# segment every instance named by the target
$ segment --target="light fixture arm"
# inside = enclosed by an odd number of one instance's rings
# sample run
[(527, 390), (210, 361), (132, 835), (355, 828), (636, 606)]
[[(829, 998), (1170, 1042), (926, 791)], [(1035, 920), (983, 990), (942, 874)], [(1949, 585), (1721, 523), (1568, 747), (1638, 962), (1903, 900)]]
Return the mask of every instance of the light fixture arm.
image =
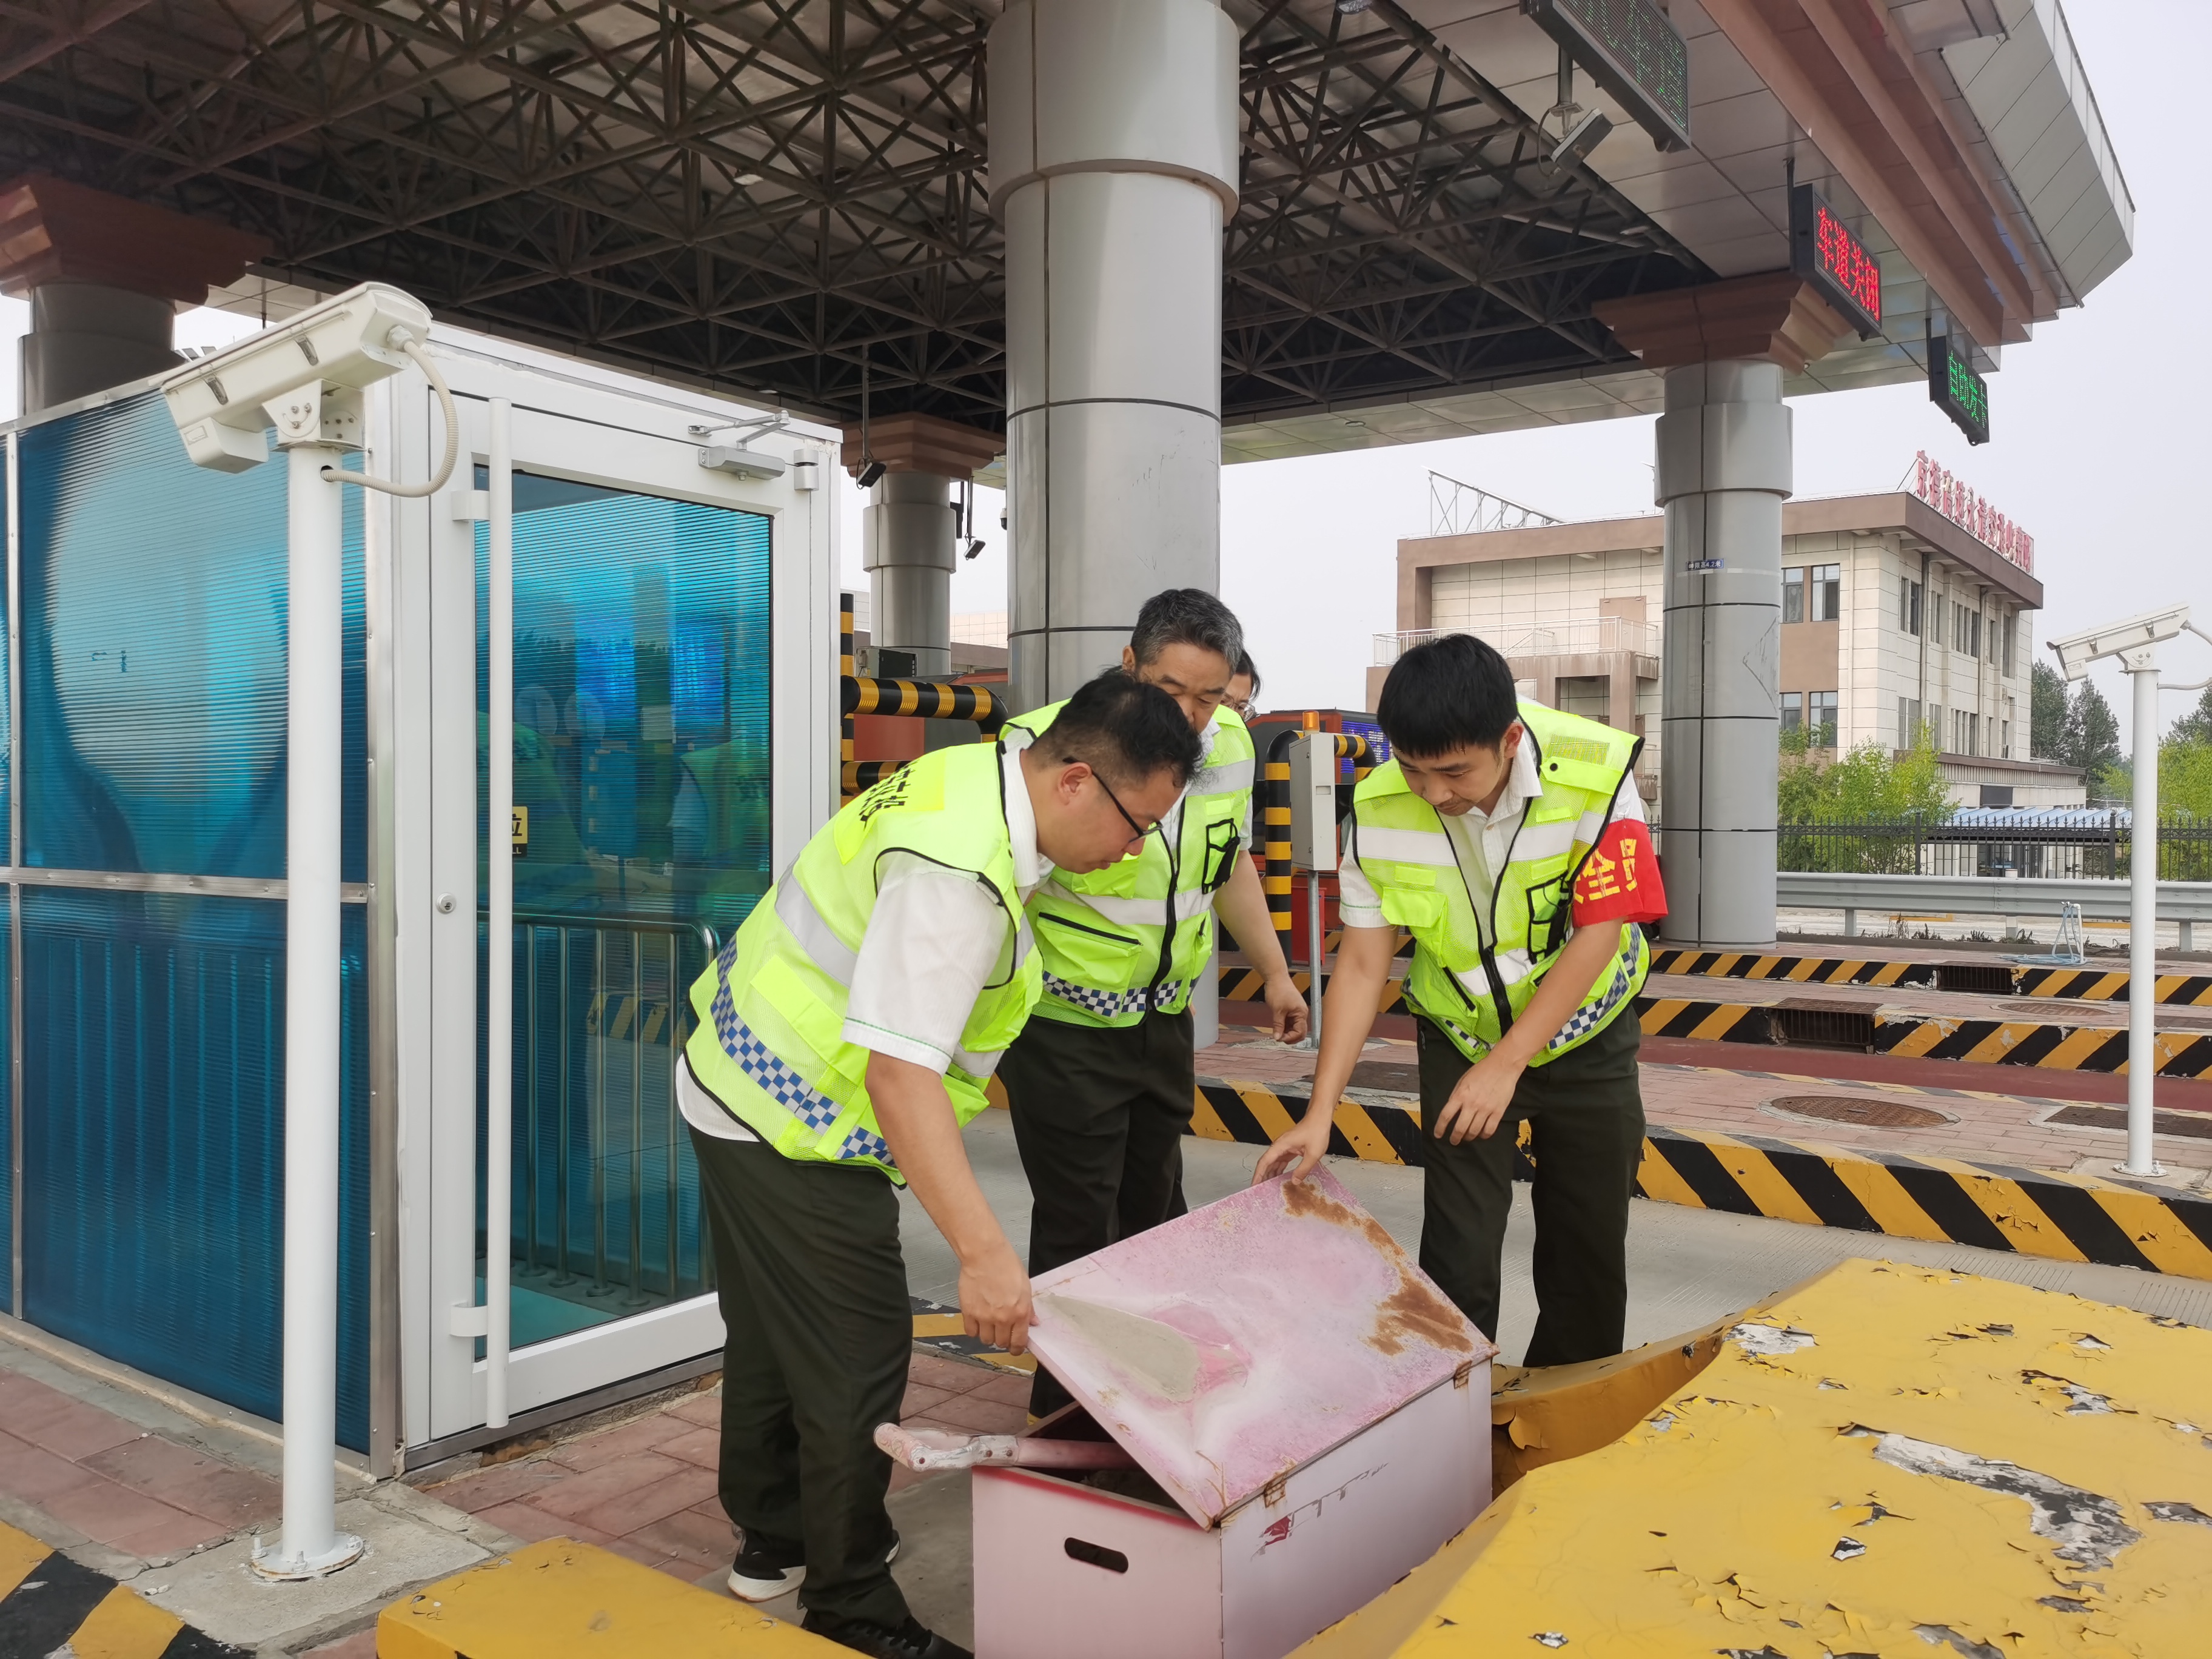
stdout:
[(420, 484), (404, 484), (365, 474), (347, 472), (329, 465), (320, 468), (320, 477), (330, 482), (354, 484), (407, 499), (429, 496), (445, 486), (453, 471), (458, 457), (459, 421), (452, 393), (431, 356), (406, 329), (395, 326), (387, 337), (389, 344), (404, 353), (424, 373), (439, 402), (447, 436), (443, 456), (434, 477)]

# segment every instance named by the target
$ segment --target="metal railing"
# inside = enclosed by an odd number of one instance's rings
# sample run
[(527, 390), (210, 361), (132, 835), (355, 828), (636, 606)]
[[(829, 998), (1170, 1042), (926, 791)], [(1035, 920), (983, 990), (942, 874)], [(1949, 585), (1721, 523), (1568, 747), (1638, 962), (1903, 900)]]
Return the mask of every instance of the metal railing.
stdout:
[[(1963, 823), (1931, 819), (1780, 825), (1777, 866), (1792, 872), (2116, 881), (2127, 878), (2132, 868), (2134, 832), (2120, 814), (2083, 815), (2066, 823)], [(2178, 817), (2161, 823), (2157, 832), (2158, 875), (2162, 881), (2212, 881), (2212, 823)]]
[[(1620, 617), (1607, 617), (1577, 619), (1518, 630), (1511, 634), (1486, 635), (1507, 658), (1625, 652), (1656, 658), (1661, 649), (1661, 631), (1657, 625)], [(1373, 666), (1390, 666), (1410, 647), (1451, 634), (1479, 632), (1472, 629), (1432, 629), (1374, 634)]]
[(704, 1292), (714, 1285), (713, 1261), (700, 1213), (697, 1175), (675, 1094), (676, 1064), (689, 1029), (687, 990), (718, 949), (714, 932), (703, 923), (630, 915), (614, 917), (518, 912), (515, 917), (514, 1121), (516, 1174), (509, 1237), (517, 1286), (590, 1310), (579, 1326)]
[[(1786, 872), (1778, 876), (1778, 903), (1788, 908), (1888, 914), (1916, 918), (1951, 915), (2056, 917), (2062, 904), (2077, 904), (2084, 919), (2127, 921), (2133, 914), (2129, 884), (2100, 878), (2059, 879)], [(2160, 882), (2158, 890), (2159, 920), (2195, 925), (2212, 921), (2212, 882)]]

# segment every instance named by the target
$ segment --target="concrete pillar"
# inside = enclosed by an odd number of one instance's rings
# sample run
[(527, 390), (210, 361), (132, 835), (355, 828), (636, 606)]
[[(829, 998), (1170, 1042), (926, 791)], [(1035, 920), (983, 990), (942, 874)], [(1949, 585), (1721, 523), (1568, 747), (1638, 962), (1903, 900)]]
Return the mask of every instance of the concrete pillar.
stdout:
[(1671, 910), (1664, 928), (1667, 938), (1720, 945), (1763, 944), (1774, 939), (1782, 504), (1791, 490), (1791, 415), (1782, 401), (1783, 369), (1773, 362), (1732, 361), (1668, 370), (1665, 412), (1657, 422), (1657, 499), (1664, 512), (1664, 614), (1662, 676), (1662, 852)]
[(990, 207), (1006, 228), (1011, 694), (1018, 709), (1066, 696), (1119, 655), (1143, 599), (1170, 586), (1218, 590), (1219, 425), (1223, 229), (1237, 198), (1237, 28), (1212, 0), (1012, 0), (989, 35)]
[(0, 184), (0, 292), (31, 301), (33, 326), (20, 345), (21, 412), (33, 413), (155, 374), (176, 366), (171, 331), (177, 307), (205, 304), (210, 288), (233, 283), (269, 249), (264, 240), (37, 173)]
[(1782, 401), (1784, 378), (1830, 350), (1847, 326), (1802, 281), (1786, 270), (1602, 303), (1593, 309), (1626, 348), (1665, 375), (1665, 410), (1656, 425), (1656, 497), (1664, 514), (1660, 848), (1671, 913), (1662, 928), (1668, 940), (1725, 946), (1765, 945), (1775, 937), (1781, 532), (1782, 503), (1792, 491), (1790, 413)]
[(912, 653), (918, 678), (945, 678), (951, 674), (950, 584), (957, 560), (949, 480), (929, 472), (888, 472), (871, 489), (863, 515), (863, 566), (871, 576), (872, 647)]
[(958, 561), (951, 485), (988, 465), (1003, 452), (1003, 441), (994, 434), (927, 415), (902, 412), (846, 429), (842, 461), (857, 477), (874, 465), (883, 468), (863, 508), (863, 566), (871, 576), (871, 647), (910, 653), (921, 678), (951, 675), (951, 578)]
[(31, 414), (131, 381), (165, 372), (179, 362), (173, 343), (174, 306), (167, 300), (104, 284), (63, 282), (43, 284), (30, 290), (31, 330), (18, 342), (22, 413)]

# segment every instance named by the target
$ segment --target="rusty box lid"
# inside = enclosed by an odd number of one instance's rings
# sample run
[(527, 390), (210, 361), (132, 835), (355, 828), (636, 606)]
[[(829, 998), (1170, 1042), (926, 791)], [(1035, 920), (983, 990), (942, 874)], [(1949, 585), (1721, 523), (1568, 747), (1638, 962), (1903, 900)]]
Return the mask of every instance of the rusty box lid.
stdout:
[(1033, 1350), (1083, 1406), (1199, 1524), (1211, 1526), (1274, 1480), (1337, 1446), (1496, 1350), (1325, 1169), (1297, 1183), (1278, 1179), (1243, 1191), (1036, 1278)]

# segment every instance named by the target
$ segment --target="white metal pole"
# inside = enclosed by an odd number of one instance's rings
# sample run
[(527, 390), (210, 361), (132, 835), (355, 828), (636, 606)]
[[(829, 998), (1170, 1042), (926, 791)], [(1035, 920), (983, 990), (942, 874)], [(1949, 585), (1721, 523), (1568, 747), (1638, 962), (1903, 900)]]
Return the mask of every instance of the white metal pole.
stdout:
[(2152, 648), (2128, 656), (2133, 693), (2133, 753), (2130, 951), (2128, 1152), (2120, 1172), (2141, 1176), (2163, 1174), (2154, 1158), (2153, 1138), (2155, 1059), (2157, 887), (2158, 865), (2158, 673)]
[(341, 562), (342, 486), (321, 475), (343, 465), (343, 449), (319, 442), (289, 447), (288, 765), (285, 1171), (283, 1362), (283, 1525), (280, 1559), (262, 1567), (276, 1577), (311, 1577), (343, 1566), (361, 1552), (360, 1540), (337, 1534), (334, 1520), (340, 1142), (342, 612)]
[(489, 750), (487, 1050), (487, 1152), (485, 1170), (486, 1424), (501, 1427), (508, 1422), (507, 1380), (510, 1330), (513, 988), (514, 881), (512, 844), (514, 684), (512, 426), (509, 400), (495, 398), (489, 407), (488, 557)]
[(1323, 974), (1326, 954), (1323, 931), (1323, 902), (1321, 871), (1308, 871), (1308, 902), (1310, 1030), (1307, 1045), (1318, 1051), (1322, 1036)]

